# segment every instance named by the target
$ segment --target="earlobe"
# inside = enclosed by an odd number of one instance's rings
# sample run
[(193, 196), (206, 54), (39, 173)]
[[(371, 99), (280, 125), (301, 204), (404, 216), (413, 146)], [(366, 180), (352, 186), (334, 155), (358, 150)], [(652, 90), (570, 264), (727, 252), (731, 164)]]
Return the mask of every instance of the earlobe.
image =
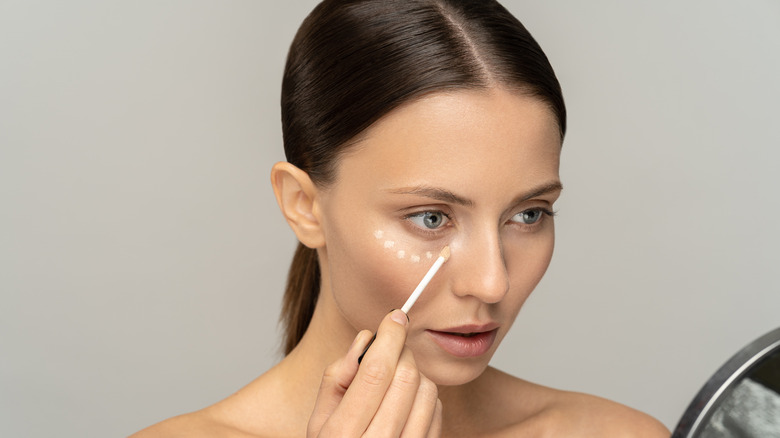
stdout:
[(306, 172), (288, 162), (278, 162), (272, 167), (271, 176), (271, 182), (277, 202), (288, 223), (300, 241), (309, 248), (318, 248), (324, 246), (324, 235), (322, 231), (319, 216), (319, 209), (317, 196), (318, 190)]

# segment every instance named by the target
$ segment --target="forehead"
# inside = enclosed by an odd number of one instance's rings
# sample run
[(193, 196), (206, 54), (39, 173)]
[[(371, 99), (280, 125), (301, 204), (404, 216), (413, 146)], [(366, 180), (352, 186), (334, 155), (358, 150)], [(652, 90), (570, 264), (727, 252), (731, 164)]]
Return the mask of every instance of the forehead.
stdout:
[(452, 190), (467, 190), (477, 196), (480, 188), (494, 189), (503, 184), (518, 186), (538, 184), (540, 179), (557, 180), (561, 141), (556, 119), (546, 104), (535, 98), (500, 89), (466, 90), (432, 93), (392, 111), (368, 129), (352, 150), (343, 156), (337, 170), (336, 185), (358, 183), (368, 179), (377, 185), (445, 185)]

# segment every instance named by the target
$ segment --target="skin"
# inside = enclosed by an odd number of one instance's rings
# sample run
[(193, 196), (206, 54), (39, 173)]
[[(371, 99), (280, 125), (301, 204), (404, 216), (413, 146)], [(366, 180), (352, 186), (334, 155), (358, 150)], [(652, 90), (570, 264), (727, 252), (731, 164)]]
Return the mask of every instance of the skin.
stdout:
[[(334, 185), (318, 188), (306, 174), (288, 163), (277, 163), (271, 174), (279, 206), (300, 241), (317, 250), (322, 270), (321, 293), (309, 328), (299, 345), (277, 365), (231, 397), (201, 411), (172, 419), (141, 432), (136, 436), (215, 436), (487, 436), (610, 436), (669, 437), (669, 432), (659, 422), (637, 411), (597, 397), (555, 390), (526, 382), (489, 367), (488, 362), (513, 323), (521, 307), (547, 269), (554, 247), (554, 221), (548, 212), (560, 194), (559, 166), (561, 142), (555, 117), (542, 102), (502, 88), (432, 93), (393, 111), (366, 131), (356, 146), (341, 157)], [(495, 339), (485, 353), (474, 357), (457, 357), (442, 349), (431, 333), (469, 324), (495, 329)], [(447, 244), (453, 252), (406, 318), (398, 311), (388, 314), (389, 309), (400, 307), (432, 263), (397, 257), (398, 248), (409, 254), (437, 253)], [(359, 367), (356, 359), (378, 326), (377, 337)], [(424, 220), (426, 212), (442, 221), (434, 228)], [(382, 243), (390, 238), (398, 245), (389, 251)], [(376, 239), (374, 232), (383, 229), (383, 239)]]

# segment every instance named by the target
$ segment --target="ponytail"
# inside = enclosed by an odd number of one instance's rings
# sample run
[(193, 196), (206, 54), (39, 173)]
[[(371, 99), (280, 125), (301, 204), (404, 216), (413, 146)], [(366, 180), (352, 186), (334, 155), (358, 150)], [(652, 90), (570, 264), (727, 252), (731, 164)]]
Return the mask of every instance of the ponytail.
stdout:
[(288, 275), (287, 283), (283, 299), (281, 319), (284, 329), (283, 349), (285, 355), (289, 354), (300, 341), (309, 325), (318, 298), (320, 286), (320, 271), (318, 258), (316, 250), (299, 243), (294, 255)]

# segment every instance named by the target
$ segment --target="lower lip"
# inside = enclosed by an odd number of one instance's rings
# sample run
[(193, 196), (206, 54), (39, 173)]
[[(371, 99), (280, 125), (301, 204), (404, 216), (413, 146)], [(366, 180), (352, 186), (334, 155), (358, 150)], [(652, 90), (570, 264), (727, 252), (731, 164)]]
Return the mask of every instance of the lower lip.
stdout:
[(475, 335), (466, 337), (450, 333), (429, 330), (427, 331), (441, 348), (450, 354), (457, 357), (475, 357), (483, 355), (491, 349), (496, 337), (497, 329), (480, 333)]

